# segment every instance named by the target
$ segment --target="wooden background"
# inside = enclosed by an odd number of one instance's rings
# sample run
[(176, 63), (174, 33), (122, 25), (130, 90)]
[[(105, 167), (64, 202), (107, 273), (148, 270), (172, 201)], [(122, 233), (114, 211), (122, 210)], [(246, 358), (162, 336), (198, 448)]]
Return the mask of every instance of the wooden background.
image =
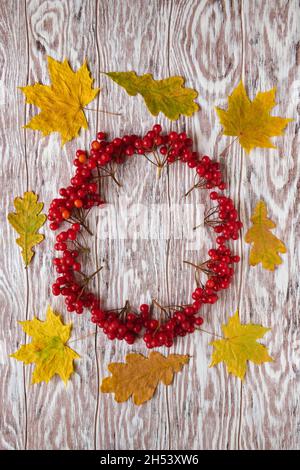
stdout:
[[(300, 447), (300, 348), (299, 325), (299, 208), (298, 185), (299, 179), (300, 9), (298, 0), (230, 0), (216, 1), (194, 0), (0, 0), (0, 65), (1, 204), (0, 297), (1, 449), (294, 449)], [(276, 114), (294, 118), (284, 136), (276, 139), (277, 150), (254, 150), (248, 157), (235, 142), (226, 160), (229, 191), (239, 207), (242, 220), (248, 227), (251, 211), (259, 198), (266, 200), (270, 215), (279, 224), (275, 232), (289, 247), (283, 264), (273, 273), (248, 266), (249, 247), (241, 241), (237, 243), (242, 260), (233, 286), (212, 309), (203, 309), (206, 330), (220, 333), (221, 326), (238, 307), (242, 321), (260, 323), (273, 329), (264, 339), (275, 361), (260, 367), (250, 364), (244, 384), (227, 374), (223, 365), (209, 370), (211, 337), (200, 332), (178, 341), (171, 352), (192, 354), (191, 362), (176, 378), (172, 387), (159, 387), (154, 398), (140, 408), (129, 402), (116, 405), (111, 395), (100, 395), (99, 386), (110, 360), (121, 361), (129, 350), (145, 352), (142, 341), (133, 346), (107, 341), (101, 332), (71, 344), (82, 357), (68, 386), (55, 379), (48, 384), (30, 385), (31, 368), (7, 357), (26, 339), (16, 321), (44, 315), (48, 302), (74, 324), (73, 338), (95, 333), (88, 314), (80, 317), (67, 314), (60, 300), (51, 295), (53, 243), (54, 236), (45, 225), (46, 241), (39, 246), (28, 270), (24, 270), (13, 230), (7, 223), (7, 213), (13, 210), (13, 199), (28, 189), (37, 191), (47, 210), (51, 200), (69, 180), (74, 152), (78, 148), (86, 148), (98, 130), (104, 130), (115, 136), (129, 132), (142, 132), (158, 121), (167, 129), (185, 130), (194, 137), (198, 150), (217, 157), (229, 141), (222, 133), (214, 109), (215, 105), (225, 106), (227, 97), (242, 77), (251, 98), (260, 90), (278, 86)], [(135, 306), (156, 296), (163, 303), (187, 301), (193, 282), (192, 272), (181, 264), (186, 255), (186, 241), (171, 239), (100, 241), (101, 220), (99, 210), (94, 209), (91, 222), (98, 235), (89, 241), (93, 253), (88, 270), (103, 263), (105, 269), (94, 285), (108, 306), (120, 305), (129, 297)], [(36, 132), (23, 130), (22, 125), (38, 111), (27, 104), (17, 87), (36, 82), (49, 83), (46, 55), (62, 60), (66, 56), (76, 70), (86, 57), (96, 83), (103, 90), (92, 106), (122, 113), (121, 117), (88, 112), (89, 129), (62, 149), (57, 134), (44, 139)], [(162, 116), (152, 117), (139, 97), (132, 98), (99, 71), (153, 72), (155, 79), (179, 74), (186, 77), (187, 84), (199, 91), (200, 113), (171, 123)], [(133, 160), (118, 173), (124, 187), (118, 189), (108, 181), (105, 191), (115, 205), (120, 198), (129, 197), (129, 203), (177, 203), (192, 181), (192, 172), (177, 164), (158, 181), (148, 162)], [(189, 253), (190, 259), (203, 260), (210, 241), (205, 237), (199, 252)], [(172, 224), (180, 215), (174, 211)]]

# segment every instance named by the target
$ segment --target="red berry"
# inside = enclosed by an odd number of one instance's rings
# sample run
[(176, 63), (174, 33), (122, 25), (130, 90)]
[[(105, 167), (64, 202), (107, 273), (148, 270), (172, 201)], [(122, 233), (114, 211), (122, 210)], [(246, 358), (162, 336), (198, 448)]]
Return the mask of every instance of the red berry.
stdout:
[(96, 140), (91, 143), (91, 148), (94, 150), (99, 150), (101, 147), (100, 143)]
[(216, 240), (217, 244), (222, 245), (224, 244), (226, 240), (225, 239), (223, 236), (218, 236)]
[(173, 340), (171, 338), (167, 338), (165, 341), (165, 346), (169, 348), (170, 347), (173, 345)]
[(188, 331), (190, 327), (190, 323), (187, 321), (185, 321), (181, 323), (183, 329), (187, 331)]
[(113, 143), (115, 147), (119, 147), (122, 143), (122, 140), (119, 138), (115, 138), (113, 141)]
[(210, 199), (213, 200), (217, 200), (218, 198), (218, 193), (214, 191), (210, 193)]
[(136, 320), (137, 317), (136, 316), (134, 313), (128, 313), (127, 316), (127, 320), (131, 322)]
[(106, 133), (102, 132), (98, 132), (97, 135), (97, 139), (100, 141), (105, 139), (106, 137)]
[(81, 208), (83, 205), (83, 203), (81, 199), (76, 199), (74, 202), (75, 207), (77, 208)]
[(78, 158), (78, 159), (80, 163), (85, 163), (87, 159), (85, 154), (83, 153), (79, 155)]
[(70, 216), (70, 212), (67, 210), (63, 210), (62, 212), (62, 216), (64, 219), (68, 219)]
[(140, 312), (143, 314), (148, 314), (149, 312), (149, 305), (145, 304), (141, 304), (143, 305), (140, 305)]
[(58, 229), (59, 226), (58, 223), (54, 222), (53, 221), (50, 225), (50, 229), (54, 231)]
[(169, 140), (175, 142), (173, 141), (177, 140), (178, 136), (177, 132), (170, 132), (169, 135)]
[(221, 191), (222, 190), (226, 189), (226, 183), (223, 182), (219, 184), (218, 187)]
[(154, 143), (158, 146), (162, 145), (164, 141), (163, 137), (159, 135), (158, 135), (154, 137)]
[(80, 225), (79, 223), (76, 223), (72, 224), (72, 230), (76, 231), (76, 232), (80, 231)]
[(176, 312), (174, 316), (178, 321), (183, 322), (185, 319), (185, 314), (182, 312)]
[(146, 343), (151, 341), (152, 337), (153, 336), (149, 333), (145, 333), (143, 338)]
[(133, 147), (131, 146), (130, 146), (125, 150), (125, 154), (128, 156), (132, 156), (133, 155), (135, 151)]
[(133, 344), (135, 339), (134, 335), (131, 333), (126, 333), (124, 337), (125, 341), (129, 344)]
[(150, 320), (149, 324), (149, 328), (152, 330), (155, 330), (158, 326), (158, 321), (155, 319), (151, 319), (153, 320)]
[(196, 169), (196, 172), (200, 175), (198, 176), (202, 176), (204, 175), (206, 170), (204, 166), (201, 164), (199, 164)]
[(52, 291), (53, 295), (58, 296), (60, 293), (60, 288), (59, 284), (55, 283), (57, 284), (53, 284), (52, 287)]
[(185, 315), (190, 316), (194, 315), (196, 313), (193, 307), (186, 307), (184, 310)]
[(77, 236), (77, 232), (71, 229), (69, 229), (67, 233), (69, 239), (73, 241), (76, 240)]
[(148, 148), (148, 149), (152, 147), (152, 139), (148, 137), (144, 137), (142, 141), (143, 146), (144, 148)]
[(209, 279), (206, 283), (206, 287), (213, 289), (215, 286), (215, 281), (213, 279)]
[(162, 128), (160, 124), (155, 124), (153, 127), (153, 132), (154, 130), (155, 134), (159, 134), (162, 130)]

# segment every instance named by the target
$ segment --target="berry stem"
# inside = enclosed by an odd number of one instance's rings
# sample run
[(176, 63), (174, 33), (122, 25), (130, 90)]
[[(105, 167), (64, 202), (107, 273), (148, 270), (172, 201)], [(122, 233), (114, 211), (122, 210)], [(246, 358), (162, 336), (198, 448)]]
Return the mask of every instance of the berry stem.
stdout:
[(100, 170), (98, 165), (97, 167), (98, 183), (98, 191), (100, 195), (101, 184), (100, 175)]
[(199, 270), (196, 269), (194, 272), (194, 276), (195, 282), (197, 286), (198, 287), (199, 287), (203, 288), (204, 286), (199, 277)]
[(93, 234), (89, 228), (83, 221), (84, 220), (80, 220), (78, 219), (80, 223), (91, 236), (93, 236)]
[[(199, 225), (198, 223), (198, 225), (193, 227), (193, 231), (197, 230), (202, 224), (201, 222)], [(205, 224), (205, 221), (204, 222)]]
[(79, 222), (86, 231), (92, 236), (93, 236), (93, 234), (87, 225), (83, 222), (84, 218), (79, 216), (80, 215), (75, 215), (72, 217), (70, 217), (70, 220), (74, 222)]
[(213, 207), (211, 208), (210, 208), (205, 217), (205, 221), (206, 220), (214, 214), (218, 212), (219, 211), (219, 207)]
[(198, 189), (202, 188), (205, 188), (205, 184), (206, 184), (204, 179), (199, 179), (187, 192), (184, 196), (186, 197), (195, 189), (200, 188)]
[[(210, 276), (214, 275), (214, 272), (206, 268), (206, 263), (209, 261), (204, 261), (206, 262), (199, 264), (201, 265), (197, 265), (194, 263), (187, 261), (184, 260), (183, 263), (190, 265), (196, 269), (196, 271), (200, 271), (207, 275), (208, 276)], [(196, 281), (197, 283), (197, 280)]]
[(85, 212), (87, 213), (83, 216), (82, 220), (85, 221), (91, 210), (92, 209), (89, 209)]
[(80, 273), (84, 278), (85, 285), (88, 284), (89, 281), (99, 272), (103, 269), (103, 266), (102, 266), (99, 268), (93, 273), (89, 276), (85, 276), (87, 275), (81, 271), (78, 271), (79, 275)]
[(157, 168), (157, 178), (159, 179), (161, 178), (162, 168), (163, 170), (163, 165), (158, 165)]
[(115, 183), (120, 187), (122, 187), (121, 183), (119, 182), (115, 176), (115, 173), (113, 173), (110, 175)]
[(125, 304), (123, 308), (119, 309), (120, 311), (119, 316), (123, 317), (126, 316), (126, 315), (130, 309), (130, 304), (129, 300), (126, 300)]
[(153, 149), (152, 153), (156, 161), (158, 167), (159, 165), (160, 167), (161, 163), (158, 153), (154, 150)]
[(110, 173), (109, 173), (115, 183), (120, 187), (122, 187), (121, 183), (117, 180), (116, 175), (115, 177), (116, 170), (115, 166), (110, 165), (109, 169), (110, 171)]
[(72, 240), (73, 245), (74, 243), (75, 248), (84, 253), (86, 253), (90, 252), (90, 249), (87, 247), (82, 245), (76, 240)]
[(201, 267), (207, 264), (206, 263), (209, 261), (206, 261), (202, 263), (199, 265), (196, 264), (186, 260), (184, 260), (183, 263), (190, 265), (194, 267), (199, 270), (200, 270), (204, 269)]
[(143, 155), (149, 162), (157, 167), (158, 167), (158, 164), (157, 163), (153, 161), (144, 154)]
[(193, 185), (185, 194), (184, 196), (187, 197), (193, 190), (197, 188), (197, 185)]
[(95, 278), (95, 275), (99, 273), (103, 268), (103, 266), (102, 266), (99, 268), (93, 273), (89, 276), (87, 278), (89, 282), (94, 276)]
[(185, 305), (169, 305), (164, 307), (172, 310), (179, 310), (177, 309), (183, 310), (185, 306), (189, 306), (187, 304)]
[(165, 307), (161, 306), (156, 299), (152, 299), (152, 303), (155, 305), (162, 311), (169, 316), (169, 312), (167, 311)]

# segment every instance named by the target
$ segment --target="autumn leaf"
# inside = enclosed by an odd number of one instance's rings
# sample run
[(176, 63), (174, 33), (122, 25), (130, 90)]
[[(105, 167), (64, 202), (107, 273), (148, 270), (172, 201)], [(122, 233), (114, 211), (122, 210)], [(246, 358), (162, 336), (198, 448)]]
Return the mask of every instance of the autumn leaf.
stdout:
[(227, 325), (223, 325), (224, 339), (216, 340), (210, 343), (214, 348), (212, 355), (212, 360), (210, 367), (222, 362), (226, 364), (228, 372), (238, 377), (243, 381), (246, 371), (247, 365), (247, 361), (251, 361), (256, 364), (261, 364), (266, 362), (274, 361), (269, 355), (266, 347), (257, 342), (256, 340), (262, 338), (269, 329), (259, 325), (251, 324), (241, 324), (240, 321), (238, 311), (229, 320)]
[(272, 271), (275, 269), (275, 266), (281, 264), (282, 260), (278, 254), (279, 253), (286, 253), (286, 248), (284, 243), (269, 231), (277, 226), (272, 220), (267, 217), (267, 209), (265, 204), (263, 201), (259, 201), (256, 206), (253, 214), (251, 218), (253, 225), (246, 233), (245, 238), (246, 243), (252, 243), (253, 245), (250, 251), (249, 262), (252, 267), (262, 262), (262, 268)]
[(73, 363), (74, 359), (81, 357), (77, 353), (66, 345), (70, 335), (72, 324), (64, 325), (59, 316), (55, 314), (49, 305), (47, 312), (45, 321), (41, 321), (35, 317), (31, 320), (23, 321), (19, 322), (26, 334), (32, 337), (32, 342), (28, 344), (22, 345), (18, 351), (10, 356), (26, 364), (35, 363), (35, 368), (32, 375), (32, 384), (38, 383), (44, 381), (48, 383), (55, 374), (58, 374), (66, 384), (74, 370)]
[(46, 216), (41, 213), (44, 205), (42, 202), (38, 202), (38, 196), (32, 192), (25, 192), (23, 198), (19, 197), (15, 198), (14, 205), (17, 212), (8, 214), (8, 221), (21, 237), (16, 239), (17, 244), (21, 247), (21, 253), (26, 267), (28, 266), (34, 254), (33, 247), (38, 244), (44, 239), (44, 235), (38, 233), (39, 228), (46, 222)]
[(76, 73), (72, 70), (67, 60), (60, 62), (48, 56), (48, 68), (51, 81), (51, 85), (44, 85), (37, 83), (31, 86), (19, 87), (26, 96), (26, 102), (34, 105), (40, 108), (41, 112), (32, 118), (25, 128), (41, 131), (44, 136), (48, 135), (52, 132), (60, 132), (62, 140), (62, 145), (71, 140), (78, 135), (80, 128), (86, 129), (88, 125), (83, 109), (86, 105), (92, 101), (99, 92), (99, 88), (92, 88), (93, 80), (88, 69), (86, 61)]
[(155, 116), (160, 112), (164, 113), (166, 117), (172, 120), (177, 120), (181, 114), (186, 116), (190, 116), (198, 110), (199, 106), (194, 101), (198, 95), (197, 91), (184, 87), (184, 79), (179, 76), (175, 76), (160, 80), (154, 80), (151, 74), (146, 74), (139, 76), (133, 71), (128, 72), (110, 72), (106, 74), (114, 81), (125, 89), (130, 96), (134, 96), (138, 94), (142, 95), (151, 114)]
[(171, 385), (175, 371), (179, 372), (185, 364), (189, 361), (189, 356), (172, 354), (166, 357), (158, 352), (151, 352), (148, 358), (136, 353), (127, 354), (126, 359), (126, 363), (110, 363), (108, 369), (113, 375), (103, 379), (100, 390), (104, 393), (114, 393), (116, 402), (126, 402), (132, 395), (134, 404), (140, 405), (151, 399), (160, 381), (167, 385)]
[(270, 140), (270, 137), (282, 135), (284, 129), (287, 125), (293, 119), (271, 116), (270, 112), (276, 104), (275, 97), (276, 87), (266, 92), (259, 92), (252, 102), (247, 95), (244, 85), (241, 81), (238, 86), (228, 98), (228, 110), (226, 111), (220, 108), (216, 108), (217, 113), (224, 130), (224, 135), (235, 136), (239, 139), (240, 144), (248, 154), (254, 147), (276, 148)]

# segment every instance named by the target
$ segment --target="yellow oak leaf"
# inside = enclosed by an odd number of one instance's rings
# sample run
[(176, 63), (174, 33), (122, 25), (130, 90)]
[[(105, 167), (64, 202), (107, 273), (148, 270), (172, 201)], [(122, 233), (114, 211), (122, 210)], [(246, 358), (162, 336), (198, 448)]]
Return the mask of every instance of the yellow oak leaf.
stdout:
[(19, 87), (25, 95), (27, 103), (35, 105), (41, 109), (40, 113), (32, 118), (30, 122), (24, 127), (43, 132), (44, 137), (52, 132), (60, 132), (62, 140), (62, 145), (71, 140), (78, 135), (80, 128), (87, 128), (88, 124), (83, 110), (86, 105), (92, 101), (99, 92), (99, 88), (92, 88), (93, 80), (85, 62), (76, 73), (72, 70), (67, 60), (60, 62), (48, 56), (48, 68), (51, 81), (51, 85), (44, 85), (37, 83), (31, 86)]
[(282, 260), (278, 254), (279, 253), (286, 253), (286, 248), (284, 243), (269, 231), (277, 226), (272, 220), (267, 217), (267, 207), (263, 201), (259, 201), (256, 206), (253, 214), (251, 218), (253, 225), (247, 232), (245, 236), (246, 243), (253, 244), (250, 251), (249, 262), (252, 267), (262, 262), (262, 268), (272, 271), (275, 269), (275, 266), (281, 264)]
[(39, 228), (46, 222), (46, 215), (41, 214), (44, 205), (42, 202), (38, 202), (38, 196), (32, 192), (25, 192), (23, 198), (19, 197), (15, 198), (14, 205), (17, 212), (8, 214), (8, 221), (21, 237), (16, 239), (17, 244), (21, 247), (21, 253), (26, 266), (28, 266), (34, 254), (33, 247), (44, 239), (44, 235), (38, 233)]
[(179, 372), (182, 368), (189, 360), (189, 356), (172, 354), (166, 357), (158, 352), (151, 352), (148, 358), (140, 354), (132, 353), (126, 355), (126, 363), (110, 363), (107, 368), (113, 375), (103, 379), (100, 390), (104, 393), (114, 393), (116, 402), (126, 402), (132, 395), (134, 404), (140, 405), (151, 399), (160, 381), (167, 385), (171, 385), (175, 371)]
[(38, 383), (44, 381), (48, 383), (55, 374), (58, 374), (66, 384), (74, 370), (73, 361), (80, 356), (73, 350), (66, 345), (71, 333), (72, 324), (65, 325), (61, 320), (59, 315), (55, 314), (49, 305), (47, 312), (45, 321), (41, 321), (35, 317), (31, 320), (23, 321), (19, 322), (26, 334), (32, 337), (32, 342), (21, 346), (20, 349), (10, 356), (26, 364), (35, 363), (35, 368), (32, 375), (32, 384)]
[(246, 371), (247, 361), (251, 361), (256, 364), (274, 361), (269, 355), (266, 347), (256, 341), (257, 339), (262, 338), (269, 329), (259, 325), (251, 324), (241, 324), (240, 321), (238, 311), (229, 320), (227, 325), (222, 325), (224, 335), (224, 339), (216, 340), (210, 343), (214, 348), (212, 355), (212, 360), (210, 367), (222, 362), (226, 364), (228, 372), (238, 377), (243, 381)]
[(160, 80), (154, 80), (151, 74), (146, 74), (139, 76), (133, 71), (128, 72), (110, 72), (106, 74), (114, 81), (125, 89), (130, 96), (134, 96), (138, 94), (142, 95), (151, 114), (155, 116), (160, 112), (164, 113), (170, 120), (177, 120), (181, 114), (189, 117), (199, 109), (198, 104), (194, 102), (198, 95), (197, 91), (184, 87), (184, 79), (180, 76), (175, 76)]
[(233, 92), (228, 98), (228, 110), (226, 111), (220, 108), (216, 108), (217, 113), (224, 130), (224, 135), (233, 136), (237, 136), (241, 145), (248, 154), (254, 147), (276, 148), (270, 140), (270, 137), (282, 135), (284, 129), (287, 125), (293, 119), (271, 116), (270, 112), (276, 104), (275, 97), (276, 87), (266, 92), (259, 92), (252, 102), (247, 95), (244, 85), (241, 81)]

